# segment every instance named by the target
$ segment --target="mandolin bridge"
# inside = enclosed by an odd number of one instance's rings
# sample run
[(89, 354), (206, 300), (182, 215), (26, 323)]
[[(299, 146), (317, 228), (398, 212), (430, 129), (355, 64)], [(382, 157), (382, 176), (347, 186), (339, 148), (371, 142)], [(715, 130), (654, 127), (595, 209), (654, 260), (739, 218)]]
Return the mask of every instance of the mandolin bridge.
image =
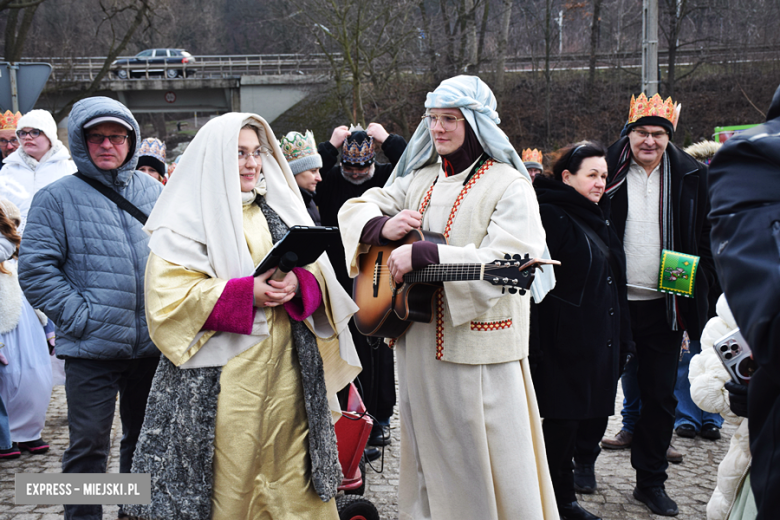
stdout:
[(373, 296), (375, 299), (378, 295), (379, 286), (379, 282), (382, 264), (383, 255), (383, 251), (379, 251), (377, 257), (374, 268), (373, 279)]

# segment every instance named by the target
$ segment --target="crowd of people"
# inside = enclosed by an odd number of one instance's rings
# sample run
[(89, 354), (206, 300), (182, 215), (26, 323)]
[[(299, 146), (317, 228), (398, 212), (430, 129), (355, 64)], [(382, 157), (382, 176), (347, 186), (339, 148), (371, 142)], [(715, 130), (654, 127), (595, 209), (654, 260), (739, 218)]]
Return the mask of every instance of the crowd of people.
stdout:
[[(596, 465), (601, 449), (629, 449), (636, 478), (633, 496), (657, 515), (677, 516), (679, 507), (666, 491), (667, 466), (684, 458), (671, 444), (673, 435), (718, 440), (724, 419), (739, 425), (707, 510), (709, 520), (771, 518), (779, 495), (776, 446), (780, 415), (780, 368), (778, 364), (780, 201), (778, 192), (780, 87), (764, 124), (720, 144), (705, 142), (683, 150), (673, 143), (681, 106), (658, 96), (632, 96), (623, 132), (609, 147), (589, 139), (569, 144), (548, 155), (530, 147), (519, 154), (501, 129), (493, 91), (475, 75), (449, 78), (426, 96), (423, 119), (408, 142), (374, 121), (365, 128), (339, 126), (319, 145), (308, 129), (278, 137), (258, 114), (230, 113), (215, 117), (199, 130), (171, 173), (162, 140), (143, 137), (133, 113), (113, 98), (91, 97), (75, 103), (68, 120), (68, 147), (59, 140), (55, 120), (44, 109), (0, 118), (0, 460), (49, 451), (42, 434), (53, 385), (64, 375), (70, 443), (62, 458), (62, 473), (105, 473), (117, 395), (121, 422), (120, 471), (150, 474), (152, 502), (120, 506), (120, 519), (338, 518), (335, 497), (342, 478), (334, 427), (347, 385), (355, 381), (373, 423), (363, 458), (374, 461), (391, 441), (389, 426), (396, 406), (400, 417), (399, 515), (401, 519), (599, 519), (580, 505), (576, 495), (598, 490)], [(358, 330), (352, 293), (361, 258), (371, 247), (394, 246), (374, 276), (401, 285), (412, 271), (491, 262), (515, 255), (561, 263), (536, 272), (532, 286), (521, 293), (481, 281), (444, 281), (430, 291), (431, 322), (415, 321), (397, 338), (367, 337)], [(254, 273), (266, 253), (295, 225), (339, 227), (339, 243), (311, 264)], [(740, 327), (758, 366), (749, 383), (732, 381), (712, 346)], [(620, 381), (623, 388), (622, 430), (614, 437), (604, 437)], [(67, 505), (66, 519), (102, 519), (102, 505)], [(403, 242), (415, 230), (442, 235), (440, 239)], [(379, 147), (389, 163), (376, 162)]]

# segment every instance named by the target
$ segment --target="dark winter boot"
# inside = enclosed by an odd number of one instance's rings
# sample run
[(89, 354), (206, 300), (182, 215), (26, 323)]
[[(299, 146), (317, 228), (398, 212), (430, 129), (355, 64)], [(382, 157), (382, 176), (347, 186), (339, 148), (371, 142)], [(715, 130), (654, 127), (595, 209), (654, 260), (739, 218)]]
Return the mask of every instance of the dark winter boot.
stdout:
[(594, 494), (597, 488), (594, 464), (579, 464), (575, 463), (574, 476), (574, 488), (576, 492), (586, 494)]

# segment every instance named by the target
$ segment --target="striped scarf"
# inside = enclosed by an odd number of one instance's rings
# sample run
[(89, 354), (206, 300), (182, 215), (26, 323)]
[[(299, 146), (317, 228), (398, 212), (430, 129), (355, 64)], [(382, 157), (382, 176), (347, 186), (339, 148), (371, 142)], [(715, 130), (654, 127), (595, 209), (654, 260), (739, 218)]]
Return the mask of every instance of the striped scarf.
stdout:
[[(672, 204), (671, 199), (671, 174), (668, 154), (664, 151), (661, 162), (661, 184), (659, 208), (659, 217), (662, 248), (670, 251), (674, 248)], [(608, 182), (606, 193), (611, 199), (625, 182), (628, 174), (631, 160), (630, 141), (626, 143), (619, 156), (617, 168), (613, 178)], [(670, 294), (666, 294), (667, 321), (673, 330), (679, 330), (677, 315), (677, 296)]]

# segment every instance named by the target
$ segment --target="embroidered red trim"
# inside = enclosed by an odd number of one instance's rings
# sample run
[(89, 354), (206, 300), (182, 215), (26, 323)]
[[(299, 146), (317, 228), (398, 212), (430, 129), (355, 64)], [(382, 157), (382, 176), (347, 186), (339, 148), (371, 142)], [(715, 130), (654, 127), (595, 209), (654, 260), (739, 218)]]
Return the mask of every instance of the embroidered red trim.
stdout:
[(490, 331), (510, 328), (512, 325), (512, 319), (507, 319), (505, 320), (489, 322), (470, 322), (470, 329), (473, 331)]
[[(463, 200), (476, 182), (494, 163), (493, 159), (488, 159), (483, 164), (463, 188), (457, 198), (453, 206), (443, 233), (448, 238), (456, 215)], [(443, 310), (444, 312), (443, 295), (444, 293), (443, 288), (437, 291), (436, 296), (436, 359), (440, 361), (443, 357), (444, 345), (444, 336), (443, 331), (444, 327)], [(435, 180), (422, 199), (420, 206), (419, 213), (423, 216), (429, 205), (435, 183)]]

